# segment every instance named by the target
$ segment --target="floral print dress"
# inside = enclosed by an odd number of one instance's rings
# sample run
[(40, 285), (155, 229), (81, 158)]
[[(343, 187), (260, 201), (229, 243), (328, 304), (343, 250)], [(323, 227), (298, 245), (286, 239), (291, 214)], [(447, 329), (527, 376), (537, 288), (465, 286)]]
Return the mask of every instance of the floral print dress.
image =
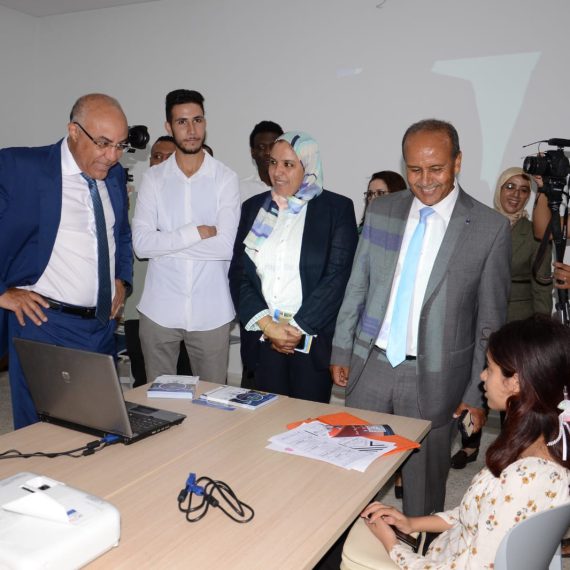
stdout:
[(516, 461), (503, 470), (497, 479), (486, 467), (476, 475), (458, 507), (450, 511), (436, 514), (453, 526), (434, 540), (425, 556), (413, 553), (409, 547), (399, 543), (391, 549), (390, 554), (393, 561), (403, 570), (441, 570), (445, 569), (470, 570), (493, 569), (496, 552), (502, 539), (511, 528), (532, 514), (569, 502), (570, 471), (556, 463), (536, 457), (526, 457)]

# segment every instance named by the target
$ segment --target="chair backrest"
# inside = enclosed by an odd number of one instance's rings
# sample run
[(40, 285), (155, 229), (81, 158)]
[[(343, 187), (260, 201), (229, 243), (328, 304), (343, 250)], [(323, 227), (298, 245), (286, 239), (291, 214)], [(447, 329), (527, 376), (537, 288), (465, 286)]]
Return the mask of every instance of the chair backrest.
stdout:
[(511, 529), (502, 540), (497, 552), (494, 565), (494, 570), (543, 570), (560, 568), (560, 558), (553, 562), (554, 556), (562, 538), (570, 525), (570, 503), (535, 514), (524, 520)]

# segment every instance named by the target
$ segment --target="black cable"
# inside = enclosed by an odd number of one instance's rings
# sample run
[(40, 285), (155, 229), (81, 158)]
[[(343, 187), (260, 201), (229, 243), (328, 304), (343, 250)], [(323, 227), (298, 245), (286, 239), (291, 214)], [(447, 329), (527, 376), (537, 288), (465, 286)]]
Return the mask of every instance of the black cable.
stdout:
[(92, 455), (96, 452), (101, 450), (108, 446), (118, 442), (120, 438), (114, 435), (107, 435), (101, 439), (92, 441), (80, 447), (71, 450), (60, 452), (41, 452), (23, 453), (15, 449), (11, 449), (4, 452), (0, 452), (0, 460), (5, 459), (12, 459), (17, 458), (22, 459), (26, 459), (34, 457), (40, 457), (53, 458), (66, 456), (68, 457), (77, 458)]
[[(196, 522), (204, 518), (211, 506), (219, 508), (226, 516), (238, 523), (246, 523), (254, 519), (254, 510), (248, 505), (239, 499), (232, 489), (225, 482), (212, 479), (204, 476), (197, 479), (195, 473), (190, 473), (185, 486), (178, 495), (178, 507), (181, 512), (185, 513), (185, 517), (188, 522)], [(192, 507), (193, 497), (202, 497), (200, 501)], [(182, 505), (188, 500), (187, 506)], [(190, 515), (197, 512), (195, 516)], [(218, 498), (213, 495), (217, 494)]]

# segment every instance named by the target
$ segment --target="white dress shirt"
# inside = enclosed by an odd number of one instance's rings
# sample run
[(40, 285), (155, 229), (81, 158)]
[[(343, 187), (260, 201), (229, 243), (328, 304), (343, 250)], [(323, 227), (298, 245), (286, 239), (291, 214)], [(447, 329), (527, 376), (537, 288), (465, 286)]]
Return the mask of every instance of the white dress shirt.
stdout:
[[(412, 298), (412, 304), (409, 317), (406, 355), (417, 356), (417, 341), (420, 316), (426, 290), (431, 273), (459, 194), (457, 180), (454, 189), (441, 201), (430, 207), (435, 211), (426, 219), (426, 227), (421, 250)], [(426, 206), (418, 198), (414, 198), (412, 203), (403, 238), (386, 313), (376, 344), (380, 348), (385, 350), (387, 346), (394, 307), (404, 262), (411, 239), (420, 219), (419, 210)]]
[[(62, 186), (62, 204), (61, 217), (53, 249), (47, 267), (37, 282), (33, 286), (21, 287), (61, 302), (86, 307), (95, 307), (97, 302), (98, 276), (97, 235), (92, 201), (87, 182), (81, 175), (81, 170), (72, 155), (65, 138), (61, 147)], [(109, 252), (111, 287), (114, 296), (115, 247), (114, 232), (115, 217), (105, 182), (97, 179), (97, 185), (103, 206)]]
[[(235, 173), (219, 161), (204, 152), (204, 160), (198, 171), (188, 178), (178, 167), (175, 153), (164, 162), (145, 171), (139, 191), (133, 221), (133, 243), (135, 252), (139, 258), (150, 258), (143, 292), (138, 310), (161, 326), (192, 331), (213, 330), (231, 321), (235, 314), (229, 290), (228, 271), (240, 214), (240, 202), (238, 178)], [(201, 240), (197, 225), (216, 226), (217, 236)]]
[(271, 190), (271, 187), (265, 184), (261, 179), (259, 175), (257, 169), (254, 174), (244, 179), (240, 180), (240, 186), (241, 202), (244, 202), (255, 195)]
[(252, 252), (252, 260), (256, 266), (256, 271), (261, 281), (263, 296), (270, 310), (265, 310), (253, 317), (246, 325), (246, 330), (260, 330), (256, 322), (265, 315), (273, 316), (276, 310), (286, 313), (295, 314), (301, 306), (303, 298), (302, 293), (302, 286), (299, 269), (301, 248), (307, 208), (305, 207), (297, 214), (293, 214), (287, 209), (279, 210), (277, 221), (271, 233), (258, 252)]

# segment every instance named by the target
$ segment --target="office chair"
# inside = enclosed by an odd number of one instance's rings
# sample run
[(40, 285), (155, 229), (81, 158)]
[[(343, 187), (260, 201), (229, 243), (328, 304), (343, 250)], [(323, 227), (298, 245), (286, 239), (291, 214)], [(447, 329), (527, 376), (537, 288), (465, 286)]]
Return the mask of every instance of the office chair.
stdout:
[(505, 536), (501, 542), (495, 558), (494, 570), (561, 570), (562, 566), (560, 551), (560, 543), (570, 524), (570, 503), (535, 514), (524, 520), (510, 530)]
[[(367, 527), (363, 519), (359, 517), (352, 527), (344, 544), (341, 560), (340, 570), (398, 570), (399, 567), (392, 561), (383, 546)], [(425, 539), (425, 533), (420, 533), (422, 534), (420, 550), (423, 550), (423, 543)]]

